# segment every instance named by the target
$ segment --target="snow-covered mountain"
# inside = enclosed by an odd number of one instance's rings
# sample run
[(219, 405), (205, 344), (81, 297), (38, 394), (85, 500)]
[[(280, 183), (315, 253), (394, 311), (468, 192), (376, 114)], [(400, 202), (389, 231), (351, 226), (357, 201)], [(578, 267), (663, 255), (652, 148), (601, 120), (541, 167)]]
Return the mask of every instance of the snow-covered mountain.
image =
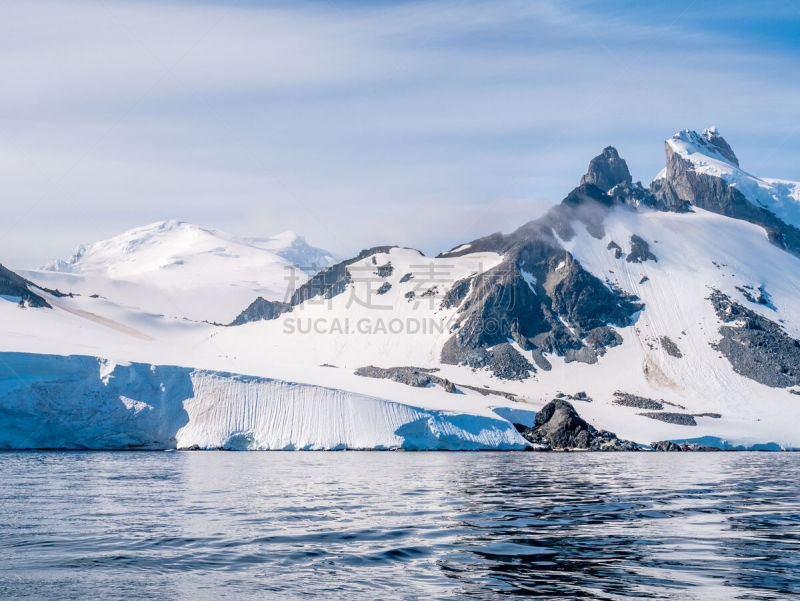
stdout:
[(800, 255), (800, 182), (761, 178), (752, 175), (740, 168), (738, 159), (732, 149), (713, 126), (700, 133), (684, 129), (665, 142), (667, 159), (665, 169), (661, 171), (650, 186), (650, 190), (658, 200), (660, 207), (667, 210), (680, 210), (687, 204), (739, 219), (743, 219), (763, 226), (774, 243)]
[[(590, 424), (643, 444), (664, 440), (696, 440), (718, 444), (800, 449), (800, 249), (789, 196), (770, 204), (747, 184), (764, 181), (741, 170), (733, 150), (715, 129), (699, 133), (683, 131), (666, 142), (667, 168), (648, 188), (634, 182), (624, 160), (612, 146), (593, 159), (579, 186), (543, 216), (508, 234), (498, 233), (462, 244), (434, 258), (400, 247), (377, 247), (316, 273), (288, 299), (258, 299), (242, 311), (232, 327), (219, 327), (142, 314), (102, 299), (61, 297), (34, 289), (52, 308), (20, 309), (17, 303), (0, 303), (0, 446), (34, 446), (55, 430), (61, 445), (110, 446), (273, 448), (522, 448), (526, 443), (519, 432), (553, 398), (568, 399)], [(707, 170), (718, 163), (726, 170)]]
[(97, 294), (119, 303), (155, 313), (223, 323), (229, 323), (243, 306), (260, 296), (273, 300), (283, 299), (292, 287), (304, 283), (310, 274), (331, 265), (335, 260), (328, 252), (311, 246), (301, 237), (289, 231), (270, 238), (241, 238), (210, 228), (175, 220), (159, 222), (136, 228), (109, 239), (78, 247), (71, 257), (49, 263), (38, 270), (22, 270), (20, 274), (45, 287), (86, 295)]
[[(800, 227), (800, 182), (756, 177), (740, 168), (738, 159), (733, 151), (714, 126), (703, 130), (701, 134), (690, 130), (683, 130), (665, 142), (669, 153), (673, 153), (690, 164), (690, 169), (698, 174), (703, 174), (720, 179), (743, 194), (752, 204), (769, 211), (787, 224), (796, 227)], [(667, 180), (668, 166), (655, 177), (656, 181)], [(675, 168), (673, 164), (673, 180)]]

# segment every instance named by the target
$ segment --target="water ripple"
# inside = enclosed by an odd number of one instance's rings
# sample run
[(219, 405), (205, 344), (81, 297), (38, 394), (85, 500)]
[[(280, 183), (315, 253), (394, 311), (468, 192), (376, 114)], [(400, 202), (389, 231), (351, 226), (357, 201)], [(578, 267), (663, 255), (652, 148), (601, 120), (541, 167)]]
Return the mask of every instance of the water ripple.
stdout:
[(728, 454), (332, 453), (4, 453), (0, 454), (0, 599), (221, 599), (493, 599), (516, 595), (549, 599), (662, 599), (666, 600), (795, 599), (800, 595), (800, 454)]

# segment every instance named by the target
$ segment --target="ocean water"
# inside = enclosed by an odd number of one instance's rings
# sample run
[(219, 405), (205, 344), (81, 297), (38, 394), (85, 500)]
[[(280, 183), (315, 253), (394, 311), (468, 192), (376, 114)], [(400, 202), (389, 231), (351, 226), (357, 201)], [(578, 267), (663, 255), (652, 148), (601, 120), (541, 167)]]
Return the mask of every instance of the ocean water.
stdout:
[(160, 600), (291, 599), (497, 599), (526, 596), (548, 599), (800, 599), (800, 453), (629, 454), (336, 452), (332, 453), (123, 452), (113, 453), (0, 453), (0, 599)]

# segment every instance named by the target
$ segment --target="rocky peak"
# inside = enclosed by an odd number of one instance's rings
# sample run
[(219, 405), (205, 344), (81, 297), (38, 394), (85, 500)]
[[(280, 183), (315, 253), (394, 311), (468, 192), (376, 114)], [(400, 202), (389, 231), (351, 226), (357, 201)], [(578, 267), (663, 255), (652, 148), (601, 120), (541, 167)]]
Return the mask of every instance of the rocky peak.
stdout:
[(735, 167), (739, 167), (739, 161), (729, 144), (720, 134), (715, 126), (702, 130), (701, 134), (693, 130), (685, 129), (675, 134), (667, 143), (667, 151), (677, 152), (689, 158), (697, 153), (713, 159), (724, 161)]
[[(763, 196), (759, 199), (760, 189), (769, 187), (768, 182), (750, 176), (738, 167), (738, 160), (730, 147), (715, 127), (704, 129), (700, 134), (692, 130), (684, 129), (665, 142), (666, 168), (651, 184), (650, 192), (656, 200), (660, 209), (682, 211), (692, 206), (737, 219), (745, 220), (763, 227), (770, 241), (782, 248), (800, 255), (800, 228), (783, 220), (766, 206)], [(773, 187), (776, 198), (780, 198), (780, 191)]]
[(617, 149), (611, 146), (607, 146), (601, 153), (590, 161), (588, 171), (581, 179), (581, 185), (588, 184), (595, 185), (603, 191), (607, 192), (612, 188), (617, 185), (624, 182), (629, 184), (633, 181), (626, 162), (619, 155)]
[(739, 162), (733, 150), (727, 142), (721, 135), (715, 126), (703, 130), (702, 137), (710, 144), (727, 160), (736, 166), (739, 167)]

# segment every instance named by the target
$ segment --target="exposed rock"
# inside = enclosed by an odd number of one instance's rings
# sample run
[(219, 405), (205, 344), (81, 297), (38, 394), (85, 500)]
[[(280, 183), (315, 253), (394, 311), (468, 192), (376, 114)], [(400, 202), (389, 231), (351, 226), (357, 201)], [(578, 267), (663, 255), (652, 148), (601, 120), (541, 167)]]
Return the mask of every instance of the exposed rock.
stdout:
[(593, 402), (592, 398), (588, 396), (586, 392), (582, 391), (572, 394), (566, 394), (562, 392), (558, 392), (555, 396), (555, 399), (567, 400), (570, 401)]
[(385, 264), (377, 267), (375, 272), (379, 277), (384, 278), (388, 277), (392, 274), (394, 269), (390, 261)]
[[(23, 304), (31, 307), (42, 308), (51, 308), (51, 305), (43, 298), (30, 289), (33, 284), (15, 273), (0, 265), (0, 295), (20, 298)], [(60, 293), (56, 296), (63, 296)]]
[(591, 184), (605, 192), (607, 192), (616, 185), (624, 182), (630, 184), (632, 179), (626, 163), (619, 155), (617, 151), (614, 147), (610, 146), (604, 149), (601, 154), (593, 158), (590, 162), (588, 171), (581, 179), (580, 184)]
[[(734, 186), (728, 185), (722, 178), (696, 171), (692, 163), (674, 152), (668, 141), (665, 145), (666, 153), (666, 168), (665, 177), (654, 181), (649, 189), (658, 202), (659, 208), (667, 210), (684, 211), (690, 206), (694, 206), (723, 215), (747, 221), (761, 226), (766, 230), (769, 240), (778, 246), (800, 255), (800, 229), (784, 222), (769, 210), (751, 203), (743, 193)], [(721, 156), (726, 157), (733, 164), (739, 165), (732, 150), (717, 132), (707, 138), (702, 137), (694, 132), (689, 132), (695, 142), (705, 143)]]
[(413, 279), (413, 274), (409, 272), (405, 274), (400, 278), (399, 283), (405, 283)]
[(654, 410), (662, 410), (664, 406), (664, 402), (660, 400), (656, 400), (627, 393), (618, 391), (614, 393), (615, 398), (613, 404), (629, 407), (633, 407), (641, 409)]
[(410, 301), (414, 299), (416, 295), (414, 291), (409, 291), (404, 294), (404, 298), (408, 299)]
[(652, 451), (665, 452), (709, 452), (718, 451), (719, 449), (710, 446), (702, 445), (695, 443), (684, 442), (679, 444), (671, 441), (660, 441), (651, 443)]
[(652, 419), (678, 425), (693, 426), (697, 425), (693, 415), (673, 412), (644, 412), (638, 414), (640, 415)]
[(624, 182), (613, 187), (608, 193), (612, 199), (614, 204), (619, 204), (629, 206), (633, 208), (646, 207), (657, 209), (659, 208), (659, 203), (656, 197), (647, 189), (642, 186), (641, 182), (632, 183)]
[(711, 127), (703, 130), (702, 137), (721, 155), (727, 160), (737, 167), (739, 166), (739, 162), (733, 150), (727, 142), (721, 135), (715, 127)]
[(735, 288), (742, 293), (746, 300), (752, 303), (766, 306), (775, 310), (774, 306), (769, 299), (769, 295), (766, 291), (763, 285), (758, 287), (758, 296), (755, 295), (755, 290), (752, 286), (747, 285), (740, 287)]
[(712, 346), (726, 356), (735, 372), (768, 386), (783, 388), (800, 384), (800, 341), (789, 336), (780, 325), (731, 300), (728, 296), (715, 289), (709, 299), (723, 323), (728, 324), (720, 327), (721, 340)]
[(654, 451), (667, 452), (677, 452), (682, 450), (680, 446), (673, 442), (669, 441), (657, 441), (659, 442), (654, 442), (650, 445)]
[(530, 377), (531, 372), (536, 371), (533, 365), (507, 342), (496, 346), (489, 350), (490, 355), (489, 362), (489, 368), (495, 376), (504, 379), (517, 379), (521, 380)]
[(320, 296), (325, 299), (329, 299), (343, 292), (352, 279), (347, 267), (356, 262), (371, 256), (375, 265), (374, 255), (388, 252), (396, 246), (380, 246), (361, 251), (357, 256), (336, 264), (316, 274), (304, 284), (294, 291), (288, 303), (283, 303), (276, 301), (268, 301), (260, 297), (240, 314), (230, 325), (240, 325), (247, 322), (265, 319), (274, 319), (278, 315), (310, 299)]
[(570, 403), (561, 399), (556, 399), (547, 404), (536, 415), (533, 427), (524, 430), (521, 435), (532, 443), (535, 449), (542, 450), (586, 450), (609, 451), (631, 451), (640, 450), (640, 446), (633, 442), (621, 440), (611, 432), (598, 430), (581, 418)]
[(441, 303), (442, 308), (450, 308), (458, 306), (464, 299), (470, 290), (472, 283), (472, 278), (465, 278), (455, 283), (446, 294)]
[(383, 379), (390, 379), (394, 381), (414, 387), (426, 387), (434, 385), (440, 385), (446, 392), (453, 393), (458, 393), (455, 385), (449, 380), (432, 375), (439, 370), (435, 368), (423, 368), (404, 366), (400, 367), (384, 368), (372, 366), (367, 366), (356, 369), (355, 374), (359, 376)]
[(376, 290), (376, 294), (381, 295), (385, 294), (390, 290), (392, 286), (389, 282), (383, 282), (380, 287)]
[(624, 257), (624, 252), (623, 254), (622, 249), (616, 242), (612, 241), (607, 245), (607, 250), (613, 250), (615, 258), (618, 259)]
[(477, 369), (487, 367), (497, 378), (513, 380), (522, 380), (527, 378), (536, 371), (534, 366), (511, 345), (507, 343), (503, 343), (490, 348), (478, 348), (470, 350), (461, 356), (461, 363)]
[(519, 401), (521, 400), (516, 394), (490, 388), (486, 386), (481, 387), (477, 386), (462, 384), (458, 383), (456, 386), (474, 391), (484, 396), (493, 395), (502, 396), (510, 400)]
[(291, 310), (291, 305), (284, 302), (267, 300), (262, 297), (259, 297), (254, 301), (231, 322), (232, 326), (242, 325), (246, 323), (264, 320), (272, 320), (276, 319), (282, 314)]
[(648, 276), (644, 276), (640, 279), (639, 283), (640, 285), (645, 283), (645, 282), (649, 281), (649, 277)]
[(357, 256), (336, 264), (314, 276), (294, 292), (290, 303), (293, 307), (305, 301), (318, 296), (329, 299), (344, 292), (348, 284), (353, 280), (347, 269), (349, 265), (371, 256), (375, 265), (375, 255), (389, 252), (395, 246), (380, 246), (361, 251)]
[(465, 252), (495, 252), (504, 256), (502, 264), (472, 279), (468, 292), (466, 283), (459, 282), (444, 306), (459, 306), (453, 335), (443, 347), (441, 358), (444, 363), (473, 365), (486, 362), (484, 354), (477, 351), (513, 340), (525, 351), (531, 351), (534, 362), (542, 369), (550, 369), (550, 364), (544, 355), (549, 352), (570, 361), (595, 362), (612, 346), (620, 344), (622, 339), (612, 326), (623, 327), (632, 323), (634, 314), (643, 307), (635, 298), (602, 281), (585, 269), (561, 244), (558, 238), (570, 240), (575, 234), (572, 227), (574, 221), (583, 222), (592, 236), (603, 237), (603, 220), (614, 200), (592, 184), (584, 184), (574, 190), (557, 206), (540, 219), (528, 223), (509, 235), (495, 234), (470, 242), (465, 249), (451, 251), (442, 256), (457, 256)]
[(648, 243), (643, 239), (634, 233), (630, 238), (631, 250), (626, 259), (627, 262), (632, 263), (641, 263), (649, 260), (658, 261), (657, 257), (650, 251)]
[(682, 353), (679, 348), (668, 336), (664, 335), (660, 339), (661, 344), (665, 351), (671, 356), (677, 358), (681, 358), (683, 357)]

